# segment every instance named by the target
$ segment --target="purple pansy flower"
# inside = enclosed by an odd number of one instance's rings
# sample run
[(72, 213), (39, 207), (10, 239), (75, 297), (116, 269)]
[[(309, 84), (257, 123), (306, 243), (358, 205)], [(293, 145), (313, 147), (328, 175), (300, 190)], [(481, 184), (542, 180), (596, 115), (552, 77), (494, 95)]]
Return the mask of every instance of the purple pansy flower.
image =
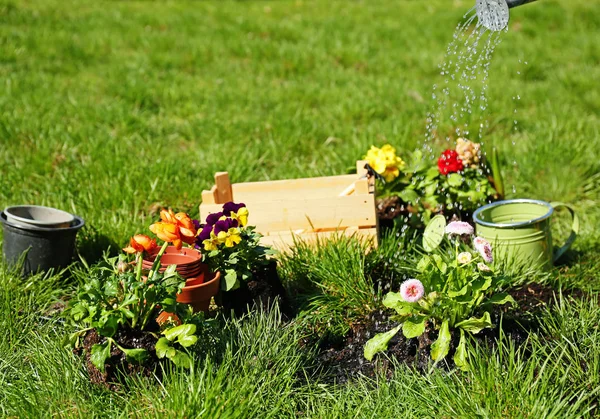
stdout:
[(206, 224), (212, 226), (216, 224), (220, 217), (221, 218), (223, 215), (222, 211), (217, 213), (209, 214), (206, 219)]
[(214, 234), (217, 235), (222, 231), (227, 232), (230, 228), (234, 228), (238, 226), (238, 224), (237, 220), (234, 220), (230, 218), (225, 218), (227, 219), (217, 221), (215, 225), (214, 226)]
[(213, 229), (213, 225), (206, 224), (198, 235), (197, 238), (197, 242), (201, 243), (205, 240), (206, 240), (210, 239), (210, 235)]
[(196, 230), (199, 230), (201, 226), (201, 225), (200, 221), (196, 219), (192, 219), (192, 222)]
[(238, 213), (239, 209), (247, 206), (243, 203), (241, 203), (237, 204), (233, 202), (229, 202), (223, 205), (223, 215), (228, 216), (230, 216), (232, 212), (233, 213)]

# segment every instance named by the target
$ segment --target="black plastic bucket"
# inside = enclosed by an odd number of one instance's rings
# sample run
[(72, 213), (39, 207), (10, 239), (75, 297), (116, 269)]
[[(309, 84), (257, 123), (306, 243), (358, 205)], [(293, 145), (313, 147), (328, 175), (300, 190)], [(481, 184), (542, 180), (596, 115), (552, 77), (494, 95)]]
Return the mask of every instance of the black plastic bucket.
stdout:
[(13, 225), (7, 221), (6, 215), (3, 211), (0, 215), (0, 221), (3, 225), (4, 233), (3, 251), (5, 259), (9, 265), (15, 265), (23, 254), (27, 252), (24, 262), (24, 275), (52, 269), (61, 269), (66, 267), (71, 263), (75, 247), (75, 241), (78, 230), (84, 226), (84, 219), (74, 215), (74, 220), (69, 227), (57, 228), (47, 228), (31, 226), (26, 227)]

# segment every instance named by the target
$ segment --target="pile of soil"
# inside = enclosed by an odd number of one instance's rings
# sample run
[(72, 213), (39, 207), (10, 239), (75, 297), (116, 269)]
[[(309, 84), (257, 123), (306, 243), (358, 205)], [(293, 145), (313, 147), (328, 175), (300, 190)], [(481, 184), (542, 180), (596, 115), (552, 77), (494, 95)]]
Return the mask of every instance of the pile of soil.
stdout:
[(293, 312), (286, 296), (285, 289), (278, 274), (276, 262), (272, 262), (264, 266), (260, 267), (253, 271), (253, 275), (251, 280), (246, 282), (242, 281), (239, 288), (235, 290), (227, 292), (221, 292), (219, 305), (223, 307), (225, 313), (230, 313), (233, 311), (236, 316), (242, 316), (252, 309), (257, 308), (268, 310), (273, 307), (274, 303), (278, 305), (281, 313), (288, 318), (292, 318)]
[(111, 355), (105, 365), (105, 372), (100, 371), (91, 361), (91, 351), (94, 344), (102, 344), (107, 340), (94, 330), (89, 331), (85, 336), (83, 342), (83, 348), (75, 349), (74, 352), (79, 356), (83, 351), (86, 362), (86, 366), (91, 382), (105, 387), (112, 390), (119, 390), (124, 375), (140, 375), (149, 377), (160, 373), (161, 369), (157, 367), (160, 362), (155, 353), (155, 345), (158, 339), (149, 332), (144, 332), (128, 329), (119, 329), (113, 338), (117, 343), (127, 349), (147, 349), (149, 357), (143, 364), (135, 364), (127, 362), (125, 354), (113, 344), (111, 348)]
[[(386, 332), (397, 326), (398, 322), (391, 321), (389, 317), (395, 313), (391, 311), (374, 312), (366, 321), (352, 325), (351, 329), (342, 340), (327, 340), (321, 343), (318, 358), (318, 362), (326, 379), (331, 382), (344, 383), (361, 375), (373, 378), (383, 375), (389, 378), (395, 369), (391, 359), (425, 372), (433, 362), (430, 355), (430, 346), (437, 338), (438, 332), (429, 326), (422, 336), (412, 339), (405, 338), (401, 331), (390, 341), (387, 352), (377, 354), (372, 361), (367, 361), (363, 354), (365, 343), (376, 334)], [(495, 345), (501, 332), (519, 346), (525, 342), (530, 332), (539, 329), (531, 313), (554, 301), (554, 290), (550, 287), (533, 284), (511, 292), (519, 307), (509, 311), (504, 306), (492, 314), (492, 323), (496, 325), (494, 329), (485, 329), (474, 337), (482, 343), (488, 345)], [(437, 367), (450, 369), (455, 367), (452, 359), (459, 341), (459, 333), (453, 333), (449, 354)], [(501, 326), (499, 321), (504, 313)]]

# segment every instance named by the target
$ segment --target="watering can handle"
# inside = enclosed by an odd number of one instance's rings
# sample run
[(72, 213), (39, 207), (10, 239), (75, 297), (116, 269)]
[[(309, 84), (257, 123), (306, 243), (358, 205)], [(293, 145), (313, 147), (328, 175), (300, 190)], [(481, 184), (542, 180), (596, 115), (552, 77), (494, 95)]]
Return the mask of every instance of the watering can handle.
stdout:
[(571, 213), (572, 219), (571, 232), (566, 242), (563, 246), (555, 251), (553, 259), (555, 263), (570, 247), (576, 238), (579, 232), (579, 219), (575, 211), (570, 205), (560, 202), (551, 202), (550, 205), (555, 209), (563, 207), (567, 209)]

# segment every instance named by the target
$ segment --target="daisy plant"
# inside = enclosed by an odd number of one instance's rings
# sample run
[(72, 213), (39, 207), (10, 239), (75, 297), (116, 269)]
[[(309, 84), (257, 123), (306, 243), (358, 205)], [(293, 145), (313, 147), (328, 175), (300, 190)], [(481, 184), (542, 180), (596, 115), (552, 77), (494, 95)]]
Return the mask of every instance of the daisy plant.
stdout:
[(364, 355), (370, 361), (377, 352), (386, 350), (389, 342), (401, 329), (405, 338), (416, 338), (425, 333), (426, 329), (439, 331), (437, 340), (431, 344), (431, 357), (436, 363), (448, 356), (453, 333), (460, 333), (460, 339), (453, 358), (456, 366), (464, 370), (468, 370), (466, 351), (466, 334), (476, 334), (484, 329), (493, 327), (490, 314), (493, 304), (515, 303), (510, 295), (499, 291), (500, 274), (493, 267), (492, 247), (484, 238), (474, 237), (473, 227), (465, 222), (451, 222), (446, 226), (442, 216), (438, 216), (434, 218), (446, 238), (445, 243), (429, 249), (430, 253), (423, 256), (417, 266), (418, 278), (408, 280), (401, 284), (399, 292), (389, 292), (382, 301), (385, 307), (395, 310), (396, 314), (392, 319), (401, 322), (398, 326), (387, 332), (376, 335), (365, 344)]
[(249, 211), (245, 204), (230, 202), (225, 204), (220, 212), (208, 215), (204, 225), (198, 224), (198, 233), (195, 244), (196, 248), (203, 251), (203, 261), (214, 271), (220, 271), (224, 276), (224, 281), (221, 281), (221, 287), (223, 291), (230, 291), (239, 288), (242, 281), (248, 281), (253, 277), (253, 272), (257, 267), (268, 263), (267, 256), (274, 253), (271, 249), (260, 245), (261, 235), (255, 231), (255, 227), (248, 225)]

